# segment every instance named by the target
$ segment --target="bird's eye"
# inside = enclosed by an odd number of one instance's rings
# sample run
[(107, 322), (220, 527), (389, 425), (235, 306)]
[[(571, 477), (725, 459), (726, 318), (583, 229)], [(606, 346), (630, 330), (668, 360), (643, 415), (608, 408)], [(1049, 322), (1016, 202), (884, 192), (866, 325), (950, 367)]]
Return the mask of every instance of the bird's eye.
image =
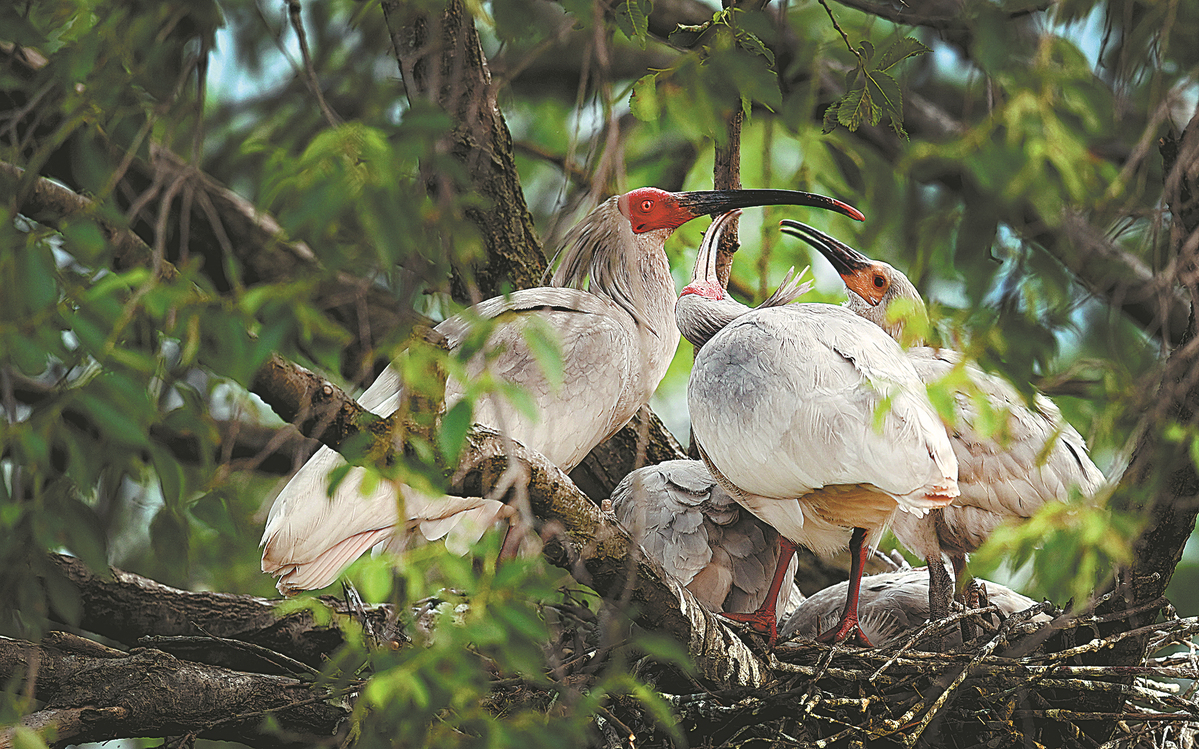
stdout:
[(884, 288), (886, 284), (886, 280), (883, 276), (879, 275), (875, 275), (873, 279), (873, 283), (876, 288)]
[(648, 213), (653, 207), (654, 201), (647, 199), (648, 200), (643, 200), (640, 206), (641, 211)]

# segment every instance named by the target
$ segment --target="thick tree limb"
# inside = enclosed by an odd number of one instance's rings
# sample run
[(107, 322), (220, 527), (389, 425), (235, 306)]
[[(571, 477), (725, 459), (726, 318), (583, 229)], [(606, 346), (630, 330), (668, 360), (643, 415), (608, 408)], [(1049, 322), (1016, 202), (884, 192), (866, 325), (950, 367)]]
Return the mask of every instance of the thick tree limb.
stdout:
[[(187, 735), (245, 743), (266, 748), (332, 744), (349, 715), (349, 707), (322, 688), (288, 677), (245, 673), (178, 659), (157, 649), (136, 649), (128, 653), (111, 650), (85, 640), (59, 633), (38, 644), (0, 637), (0, 673), (7, 677), (23, 673), (34, 682), (28, 686), (36, 699), (45, 702), (45, 708), (26, 719), (29, 727), (53, 727), (59, 734), (50, 744), (55, 747), (117, 738), (160, 737)], [(267, 715), (280, 725), (278, 732), (263, 728)]]
[[(319, 667), (327, 657), (345, 641), (337, 623), (318, 624), (310, 611), (302, 611), (281, 615), (278, 608), (280, 601), (245, 595), (180, 590), (141, 576), (113, 568), (106, 576), (93, 572), (78, 558), (53, 554), (53, 560), (66, 579), (80, 592), (80, 619), (69, 623), (131, 647), (147, 636), (207, 636), (234, 639), (264, 647), (310, 666)], [(213, 647), (203, 659), (207, 662), (243, 670), (280, 672), (278, 667), (255, 655)], [(391, 617), (388, 606), (367, 607), (365, 614), (376, 631), (389, 633)], [(326, 595), (314, 600), (329, 610), (335, 620), (350, 614), (344, 602)]]
[[(559, 470), (542, 456), (477, 425), (468, 434), (465, 455), (451, 491), (464, 496), (493, 496), (501, 481), (510, 482), (509, 461), (516, 467), (534, 514), (542, 523), (562, 527), (568, 540), (546, 546), (550, 561), (571, 571), (587, 570), (586, 583), (606, 597), (618, 600), (628, 589), (640, 607), (639, 623), (648, 629), (670, 633), (686, 646), (706, 677), (718, 682), (746, 685), (761, 684), (765, 667), (734, 634), (658, 566), (642, 558), (638, 546), (613, 518), (607, 517)], [(325, 429), (324, 434), (337, 433), (337, 445), (358, 432), (369, 413), (333, 385), (305, 372), (298, 373), (308, 389), (319, 389), (324, 403), (333, 404), (337, 429)], [(365, 452), (385, 460), (396, 445), (387, 431), (375, 431)], [(291, 376), (286, 361), (275, 362), (282, 376)], [(500, 496), (510, 487), (505, 484), (498, 489)], [(505, 443), (511, 445), (512, 453), (506, 453)]]
[[(865, 0), (837, 0), (842, 5), (898, 24), (925, 27), (944, 32), (972, 33), (974, 27), (965, 21), (961, 6), (937, 1), (930, 2), (893, 4), (869, 2)], [(1007, 18), (1012, 19), (1020, 18), (1049, 9), (1050, 3), (1041, 3), (1024, 9), (1007, 12)]]

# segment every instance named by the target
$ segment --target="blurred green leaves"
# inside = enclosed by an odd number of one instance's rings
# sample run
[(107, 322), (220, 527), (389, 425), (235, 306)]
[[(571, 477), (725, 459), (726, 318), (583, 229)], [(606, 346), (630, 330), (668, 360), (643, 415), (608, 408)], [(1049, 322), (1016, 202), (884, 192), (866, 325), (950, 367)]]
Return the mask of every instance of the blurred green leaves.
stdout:
[(777, 109), (782, 101), (774, 65), (774, 55), (759, 34), (772, 33), (763, 13), (733, 8), (716, 12), (710, 21), (697, 26), (680, 26), (669, 38), (674, 45), (696, 49), (697, 54), (680, 55), (671, 68), (643, 76), (633, 86), (630, 103), (633, 114), (643, 122), (661, 121), (664, 128), (677, 129), (692, 141), (699, 141), (709, 137), (723, 142), (727, 118), (738, 109), (748, 110), (753, 102)]
[(970, 573), (982, 576), (993, 575), (1002, 565), (1009, 574), (1031, 574), (1022, 590), (1033, 598), (1046, 598), (1062, 605), (1071, 600), (1076, 611), (1082, 610), (1092, 602), (1092, 597), (1112, 580), (1116, 569), (1130, 560), (1133, 541), (1143, 526), (1143, 519), (1112, 511), (1106, 507), (1076, 501), (1068, 503), (1047, 503), (1029, 519), (1019, 524), (1007, 524), (997, 529), (986, 543), (970, 560)]

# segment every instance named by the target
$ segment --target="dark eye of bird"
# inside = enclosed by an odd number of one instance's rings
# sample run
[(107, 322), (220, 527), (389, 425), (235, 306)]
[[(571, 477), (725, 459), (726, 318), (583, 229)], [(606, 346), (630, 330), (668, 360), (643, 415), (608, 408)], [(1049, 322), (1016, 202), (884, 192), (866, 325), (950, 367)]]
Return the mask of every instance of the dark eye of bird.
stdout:
[(876, 275), (874, 278), (874, 285), (878, 288), (883, 288), (886, 282), (884, 278)]

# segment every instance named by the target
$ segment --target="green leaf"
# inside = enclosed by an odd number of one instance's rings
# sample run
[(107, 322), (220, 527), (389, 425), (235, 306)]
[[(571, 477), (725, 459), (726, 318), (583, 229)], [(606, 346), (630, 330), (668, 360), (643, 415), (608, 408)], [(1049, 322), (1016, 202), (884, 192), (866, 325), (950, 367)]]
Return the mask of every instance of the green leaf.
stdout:
[(523, 417), (535, 422), (539, 420), (540, 415), (531, 396), (525, 388), (507, 381), (500, 381), (497, 386), (498, 390)]
[[(56, 566), (49, 564), (41, 565), (41, 576), (49, 602), (57, 617), (60, 617), (69, 624), (77, 626), (82, 618), (82, 603), (79, 588), (69, 580), (65, 576)], [(98, 571), (104, 571), (106, 567), (92, 568)]]
[[(37, 732), (25, 726), (17, 725), (11, 728), (12, 733), (11, 735), (12, 749), (47, 749), (47, 743)], [(52, 729), (50, 733), (55, 733)]]
[(848, 92), (839, 102), (839, 107), (837, 111), (837, 121), (852, 132), (857, 130), (864, 120), (869, 120), (871, 106), (864, 83), (860, 88)]
[(829, 105), (826, 109), (823, 117), (822, 126), (822, 133), (827, 134), (834, 132), (839, 121), (839, 109), (842, 103), (838, 101)]
[(78, 398), (80, 406), (89, 413), (107, 437), (119, 442), (137, 447), (147, 447), (149, 443), (145, 427), (133, 418), (124, 410), (113, 404), (109, 399), (95, 396), (89, 393), (79, 393)]
[(900, 89), (894, 78), (883, 72), (874, 71), (867, 75), (867, 84), (876, 103), (886, 109), (893, 115), (902, 115), (902, 97)]
[(464, 399), (454, 404), (441, 419), (441, 427), (438, 433), (438, 445), (448, 465), (456, 465), (467, 432), (472, 424), (473, 412), (472, 404), (468, 400)]
[(739, 28), (736, 34), (736, 39), (739, 46), (746, 50), (763, 57), (772, 67), (775, 63), (775, 57), (773, 52), (763, 43), (759, 37), (752, 33)]
[(94, 571), (106, 571), (108, 563), (107, 548), (102, 523), (92, 508), (73, 498), (65, 498), (57, 507), (57, 517), (66, 544), (74, 555), (80, 558)]
[(639, 120), (649, 122), (655, 121), (659, 118), (660, 108), (656, 86), (658, 74), (654, 73), (644, 76), (634, 83), (629, 103), (631, 113)]
[(645, 49), (648, 30), (648, 21), (649, 15), (652, 11), (652, 0), (625, 0), (617, 8), (614, 15), (618, 28), (632, 41), (638, 42), (641, 48)]
[(524, 330), (524, 338), (530, 352), (536, 360), (552, 389), (557, 390), (562, 387), (564, 380), (564, 367), (561, 347), (559, 343), (557, 333), (547, 325), (540, 324), (541, 320), (535, 320), (535, 324), (532, 324)]
[(903, 37), (898, 39), (884, 50), (872, 68), (879, 71), (887, 71), (902, 61), (911, 57), (927, 53), (931, 51), (926, 45), (911, 37)]
[(227, 499), (222, 491), (214, 491), (200, 497), (189, 508), (191, 515), (201, 522), (225, 536), (234, 538), (238, 533), (238, 527), (230, 511)]

